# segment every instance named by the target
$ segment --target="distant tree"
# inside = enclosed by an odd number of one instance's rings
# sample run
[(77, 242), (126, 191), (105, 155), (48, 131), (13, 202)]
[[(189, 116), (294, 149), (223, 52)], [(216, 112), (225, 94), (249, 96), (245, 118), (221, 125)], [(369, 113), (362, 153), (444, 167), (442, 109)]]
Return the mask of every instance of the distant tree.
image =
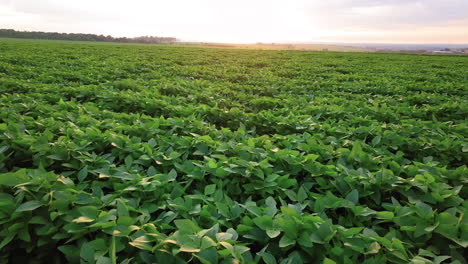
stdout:
[(132, 38), (121, 37), (119, 38), (115, 38), (109, 35), (106, 36), (102, 35), (75, 33), (62, 33), (52, 32), (22, 31), (18, 31), (11, 29), (0, 29), (0, 37), (12, 38), (35, 39), (63, 40), (78, 41), (95, 41), (112, 42), (135, 43), (172, 43), (177, 41), (177, 39), (173, 37), (167, 37), (147, 36)]

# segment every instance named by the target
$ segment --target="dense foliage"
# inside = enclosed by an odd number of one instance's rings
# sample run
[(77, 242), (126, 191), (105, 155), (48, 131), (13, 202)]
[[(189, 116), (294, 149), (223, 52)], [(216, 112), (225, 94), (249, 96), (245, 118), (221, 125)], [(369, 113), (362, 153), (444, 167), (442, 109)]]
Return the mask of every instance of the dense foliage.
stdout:
[(466, 57), (383, 54), (240, 50), (156, 46), (0, 40), (0, 262), (21, 263), (252, 263), (466, 263), (464, 255), (468, 243), (467, 182), (468, 140), (468, 61)]
[(176, 38), (172, 37), (141, 36), (141, 37), (130, 38), (124, 37), (116, 37), (92, 34), (76, 33), (65, 33), (51, 32), (29, 31), (18, 31), (11, 29), (0, 29), (0, 37), (7, 38), (35, 39), (58, 40), (81, 41), (93, 41), (112, 42), (135, 43), (171, 43), (176, 41)]

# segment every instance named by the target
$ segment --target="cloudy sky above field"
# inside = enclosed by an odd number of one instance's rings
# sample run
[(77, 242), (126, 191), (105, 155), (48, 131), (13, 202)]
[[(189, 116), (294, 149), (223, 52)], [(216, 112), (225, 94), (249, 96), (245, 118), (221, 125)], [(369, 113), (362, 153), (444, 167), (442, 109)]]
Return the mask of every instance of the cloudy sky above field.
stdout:
[(144, 35), (173, 36), (183, 40), (225, 42), (331, 42), (420, 43), (468, 43), (468, 0), (234, 0), (89, 0), (0, 0), (0, 28), (9, 28), (24, 30), (106, 34), (130, 37)]

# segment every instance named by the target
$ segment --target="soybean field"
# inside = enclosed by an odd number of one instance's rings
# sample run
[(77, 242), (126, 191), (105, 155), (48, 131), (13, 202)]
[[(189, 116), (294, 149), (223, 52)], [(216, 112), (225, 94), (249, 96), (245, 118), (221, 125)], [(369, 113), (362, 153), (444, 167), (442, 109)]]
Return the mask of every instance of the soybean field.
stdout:
[(468, 57), (395, 54), (254, 50), (156, 45), (0, 39), (0, 263), (194, 263), (339, 264), (364, 263), (467, 264), (468, 225)]

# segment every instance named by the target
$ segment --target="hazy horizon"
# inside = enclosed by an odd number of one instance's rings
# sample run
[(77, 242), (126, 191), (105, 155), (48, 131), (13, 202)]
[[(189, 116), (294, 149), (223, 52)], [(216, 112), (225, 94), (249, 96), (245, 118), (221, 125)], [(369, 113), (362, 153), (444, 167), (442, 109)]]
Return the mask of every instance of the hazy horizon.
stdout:
[(242, 0), (234, 2), (230, 1), (200, 0), (202, 1), (176, 0), (170, 2), (139, 0), (130, 2), (125, 0), (106, 0), (95, 2), (88, 0), (77, 1), (65, 0), (46, 0), (42, 1), (22, 0), (0, 0), (0, 27), (18, 30), (33, 31), (100, 34), (118, 37), (133, 37), (147, 35), (175, 37), (183, 41), (231, 43), (254, 43), (258, 42), (271, 43), (333, 43), (356, 44), (452, 44), (468, 44), (468, 17), (465, 12), (468, 8), (468, 0), (448, 0), (443, 2), (434, 0), (418, 1), (390, 0), (330, 0), (326, 2), (299, 0), (293, 1), (275, 0), (271, 1), (263, 0), (252, 1)]

